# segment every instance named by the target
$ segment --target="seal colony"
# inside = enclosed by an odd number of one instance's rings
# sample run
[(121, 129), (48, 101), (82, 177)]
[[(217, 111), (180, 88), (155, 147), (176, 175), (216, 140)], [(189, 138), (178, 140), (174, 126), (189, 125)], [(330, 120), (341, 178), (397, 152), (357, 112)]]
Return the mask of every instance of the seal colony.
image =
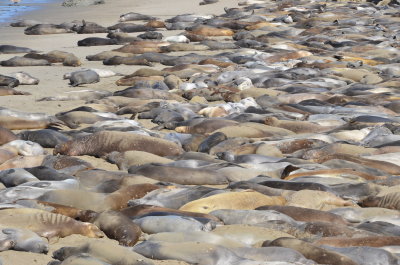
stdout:
[[(30, 252), (22, 264), (95, 264), (198, 264), (202, 265), (343, 264), (349, 265), (400, 264), (400, 116), (398, 28), (399, 14), (397, 2), (328, 2), (247, 0), (235, 5), (226, 1), (185, 2), (192, 10), (199, 8), (225, 7), (220, 14), (213, 12), (176, 14), (163, 17), (154, 12), (142, 13), (136, 10), (125, 10), (106, 25), (100, 20), (49, 21), (45, 23), (12, 23), (27, 28), (17, 33), (44, 43), (52, 33), (74, 39), (73, 47), (23, 47), (18, 43), (0, 43), (0, 102), (5, 102), (0, 109), (0, 257), (6, 264), (18, 264), (18, 256)], [(58, 84), (44, 93), (38, 92), (47, 82)], [(10, 101), (30, 102), (31, 106), (14, 104)], [(41, 72), (47, 70), (58, 74), (45, 76)], [(34, 108), (46, 105), (50, 106), (42, 112)]]

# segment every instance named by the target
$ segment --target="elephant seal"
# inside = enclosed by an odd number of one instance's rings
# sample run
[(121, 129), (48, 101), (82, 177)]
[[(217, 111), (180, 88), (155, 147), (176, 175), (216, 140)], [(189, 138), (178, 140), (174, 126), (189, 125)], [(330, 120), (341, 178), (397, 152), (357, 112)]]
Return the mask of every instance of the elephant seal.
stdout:
[(24, 208), (18, 209), (5, 209), (0, 211), (0, 221), (2, 225), (12, 228), (25, 228), (30, 230), (45, 238), (60, 237), (65, 237), (72, 234), (80, 234), (89, 237), (97, 238), (98, 237), (103, 237), (104, 234), (100, 231), (98, 227), (92, 224), (80, 222), (66, 216), (50, 213), (46, 211), (36, 209)]
[(21, 84), (20, 83), (19, 80), (11, 76), (0, 75), (0, 87), (3, 87), (12, 88), (16, 87)]
[(209, 213), (215, 210), (222, 209), (247, 209), (251, 210), (264, 205), (284, 205), (286, 201), (283, 197), (279, 196), (267, 196), (257, 192), (253, 191), (244, 191), (240, 192), (230, 192), (218, 194), (204, 198), (192, 201), (182, 206), (179, 210), (196, 212), (203, 213)]
[(31, 93), (27, 92), (18, 91), (12, 88), (6, 87), (0, 87), (0, 96), (17, 95), (31, 95)]
[(205, 220), (205, 222), (201, 222), (197, 219), (192, 217), (172, 215), (165, 215), (157, 216), (146, 216), (138, 218), (133, 220), (133, 222), (140, 226), (142, 231), (148, 234), (152, 234), (166, 232), (178, 232), (201, 231), (209, 231), (215, 228), (215, 222), (210, 220)]
[(92, 223), (98, 227), (111, 239), (117, 240), (121, 245), (126, 246), (132, 246), (136, 244), (141, 234), (141, 228), (133, 222), (125, 215), (119, 212), (115, 211), (108, 210), (103, 212), (99, 214), (94, 217), (86, 219), (81, 217), (86, 215), (83, 212), (81, 215), (80, 220)]
[(0, 182), (6, 187), (14, 187), (27, 182), (35, 181), (39, 181), (40, 180), (24, 169), (20, 168), (10, 168), (12, 169), (2, 170), (0, 173)]
[(10, 130), (6, 128), (0, 126), (0, 145), (3, 145), (7, 143), (18, 139), (18, 136), (16, 135)]
[[(75, 207), (79, 209), (96, 211), (113, 210), (119, 210), (127, 207), (129, 200), (142, 198), (144, 196), (148, 193), (159, 188), (158, 186), (151, 184), (143, 183), (145, 184), (135, 184), (123, 187), (111, 193), (106, 194), (82, 190), (66, 189), (61, 189), (48, 191), (38, 198), (39, 200)], [(82, 196), (86, 198), (85, 200), (81, 200)]]
[(314, 242), (314, 244), (325, 245), (337, 247), (341, 247), (364, 246), (374, 247), (395, 246), (400, 246), (400, 237), (396, 236), (366, 236), (364, 237), (351, 238), (339, 237), (326, 237), (318, 240)]
[(52, 64), (47, 61), (48, 60), (40, 59), (34, 59), (22, 57), (15, 56), (10, 59), (3, 61), (0, 62), (0, 65), (10, 67), (33, 66), (48, 66)]
[(67, 258), (77, 254), (86, 253), (92, 256), (110, 264), (142, 265), (153, 265), (153, 262), (145, 257), (133, 251), (129, 248), (124, 247), (120, 246), (114, 242), (110, 241), (96, 240), (88, 243), (84, 243), (77, 247), (63, 247), (53, 252), (53, 257), (57, 259), (62, 261), (67, 259)]
[(144, 58), (140, 58), (135, 56), (130, 57), (116, 56), (112, 56), (114, 57), (107, 58), (103, 60), (103, 64), (106, 65), (118, 65), (122, 64), (129, 65), (138, 65), (153, 66), (153, 64)]
[(347, 225), (348, 225), (348, 221), (347, 221), (342, 217), (338, 215), (329, 212), (311, 209), (299, 207), (291, 206), (262, 206), (255, 209), (258, 210), (274, 210), (285, 214), (291, 217), (297, 221), (308, 222), (313, 222), (317, 221)]
[(225, 264), (241, 264), (239, 263), (234, 263), (240, 261), (241, 259), (228, 249), (221, 246), (208, 243), (191, 241), (187, 242), (179, 242), (145, 241), (133, 247), (133, 251), (145, 256), (146, 257), (164, 260), (166, 259), (179, 260), (187, 262), (191, 264), (197, 264), (201, 265), (210, 264), (222, 264), (222, 259)]
[(212, 170), (192, 168), (178, 167), (171, 166), (160, 164), (147, 164), (140, 166), (134, 166), (129, 168), (127, 172), (141, 175), (161, 181), (167, 182), (171, 182), (179, 184), (188, 185), (215, 185), (228, 184), (229, 180), (228, 177), (221, 173), (216, 172)]
[(357, 265), (357, 263), (351, 259), (346, 256), (336, 252), (327, 250), (316, 246), (312, 244), (298, 239), (290, 238), (284, 238), (284, 237), (271, 241), (273, 242), (264, 242), (263, 247), (273, 246), (277, 247), (281, 247), (290, 248), (295, 250), (299, 252), (306, 258), (314, 261), (320, 264), (328, 264), (333, 265), (337, 264), (348, 265)]
[(230, 29), (226, 28), (219, 28), (208, 26), (202, 25), (187, 30), (187, 33), (192, 34), (206, 36), (232, 36), (234, 35), (234, 31)]
[(20, 72), (12, 73), (10, 75), (18, 80), (20, 85), (35, 85), (39, 84), (39, 79), (32, 76), (25, 72), (21, 71)]
[(29, 48), (21, 47), (10, 45), (0, 45), (0, 54), (7, 54), (22, 53), (26, 53), (37, 52)]
[(247, 245), (240, 242), (230, 239), (226, 238), (222, 235), (214, 234), (213, 232), (195, 231), (189, 231), (185, 232), (166, 232), (154, 234), (151, 235), (145, 240), (150, 241), (173, 242), (189, 242), (191, 241), (209, 243), (219, 245), (224, 247), (231, 248), (245, 247)]
[(180, 154), (183, 152), (181, 148), (172, 142), (157, 138), (154, 137), (125, 132), (109, 131), (103, 131), (61, 144), (57, 145), (54, 150), (54, 154), (64, 154), (73, 156), (80, 155), (84, 155), (103, 156), (114, 151), (122, 152), (132, 150), (149, 152), (161, 156), (175, 156)]
[(122, 22), (128, 21), (145, 20), (156, 20), (157, 18), (150, 16), (138, 13), (132, 12), (131, 12), (124, 14), (120, 15), (120, 17), (119, 21)]
[(55, 130), (47, 129), (41, 129), (43, 130), (29, 131), (23, 131), (18, 134), (19, 137), (23, 140), (35, 142), (41, 145), (42, 147), (47, 148), (54, 148), (57, 144), (61, 144), (71, 139), (67, 136)]
[(34, 25), (25, 29), (24, 32), (27, 35), (38, 35), (53, 34), (72, 33), (73, 31), (69, 29), (64, 28), (58, 25), (50, 24), (36, 24), (38, 25)]
[[(42, 253), (46, 254), (48, 252), (49, 246), (47, 241), (40, 237), (35, 233), (29, 230), (25, 229), (10, 228), (6, 228), (1, 230), (0, 235), (0, 246), (4, 246), (7, 241), (11, 241), (12, 243), (10, 249), (18, 251), (24, 251), (38, 253)], [(1, 249), (4, 250), (6, 249)]]
[(370, 196), (360, 202), (360, 205), (364, 207), (378, 207), (390, 209), (400, 210), (400, 192), (392, 192), (380, 197), (376, 196)]
[(78, 41), (77, 44), (79, 46), (94, 46), (111, 45), (115, 45), (119, 44), (117, 40), (113, 39), (104, 38), (94, 37), (89, 37)]
[(82, 71), (72, 72), (70, 78), (69, 77), (70, 83), (70, 85), (74, 87), (77, 86), (84, 84), (87, 84), (96, 83), (100, 81), (100, 77), (95, 71), (89, 70), (84, 70)]
[(221, 220), (212, 215), (208, 214), (198, 213), (194, 212), (184, 211), (168, 208), (151, 205), (139, 204), (139, 205), (128, 207), (124, 209), (121, 210), (121, 213), (125, 214), (127, 216), (132, 219), (145, 215), (148, 215), (152, 213), (158, 213), (160, 212), (169, 213), (172, 215), (185, 216), (192, 217), (196, 217), (213, 220), (217, 222)]

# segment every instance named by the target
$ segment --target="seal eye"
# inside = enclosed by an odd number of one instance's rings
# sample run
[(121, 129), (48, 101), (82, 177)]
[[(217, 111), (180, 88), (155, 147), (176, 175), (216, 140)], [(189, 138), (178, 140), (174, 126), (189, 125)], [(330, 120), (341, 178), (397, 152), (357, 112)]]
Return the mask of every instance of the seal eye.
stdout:
[(210, 207), (206, 206), (203, 206), (203, 209), (208, 209)]

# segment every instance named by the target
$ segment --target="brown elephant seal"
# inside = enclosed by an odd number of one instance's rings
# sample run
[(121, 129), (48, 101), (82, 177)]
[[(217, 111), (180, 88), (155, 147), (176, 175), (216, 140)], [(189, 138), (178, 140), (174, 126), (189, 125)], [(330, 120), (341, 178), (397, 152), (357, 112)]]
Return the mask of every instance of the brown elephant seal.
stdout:
[(31, 95), (31, 93), (27, 92), (25, 92), (19, 91), (9, 87), (4, 87), (0, 86), (0, 96), (4, 96), (19, 95)]
[(285, 214), (291, 217), (297, 221), (308, 222), (316, 222), (316, 221), (332, 223), (344, 225), (348, 225), (348, 221), (347, 221), (342, 217), (338, 215), (329, 212), (311, 209), (299, 207), (291, 206), (262, 206), (255, 209), (258, 210), (274, 210)]
[(272, 241), (273, 242), (264, 242), (263, 247), (271, 246), (275, 246), (289, 248), (293, 249), (299, 252), (306, 258), (314, 261), (320, 264), (324, 264), (335, 265), (339, 264), (344, 265), (357, 265), (359, 264), (346, 256), (333, 251), (330, 251), (319, 247), (301, 240), (292, 238), (286, 238), (282, 237)]
[(366, 236), (364, 237), (351, 238), (339, 237), (328, 237), (318, 240), (313, 244), (332, 246), (337, 247), (341, 247), (364, 246), (374, 247), (395, 246), (400, 246), (400, 236)]
[(47, 211), (52, 213), (59, 214), (75, 219), (80, 219), (78, 220), (84, 221), (79, 217), (85, 214), (83, 210), (77, 208), (64, 205), (55, 203), (38, 200), (32, 199), (21, 199), (16, 201), (17, 204), (31, 208), (33, 208)]
[(7, 143), (18, 139), (17, 135), (16, 135), (10, 130), (6, 128), (0, 126), (0, 145), (6, 144)]
[(219, 28), (207, 26), (198, 26), (194, 28), (186, 31), (188, 32), (186, 33), (192, 34), (206, 36), (232, 36), (234, 35), (234, 31), (230, 29), (226, 28)]
[(24, 228), (29, 229), (41, 236), (46, 238), (59, 237), (65, 237), (72, 234), (80, 234), (89, 237), (103, 237), (104, 235), (99, 229), (98, 227), (92, 224), (80, 222), (66, 216), (47, 212), (42, 210), (27, 208), (21, 208), (19, 209), (5, 209), (0, 211), (0, 221), (2, 225), (13, 228)]
[[(37, 200), (64, 205), (77, 208), (83, 210), (101, 211), (108, 210), (119, 210), (127, 207), (129, 199), (138, 199), (144, 196), (149, 192), (159, 188), (158, 186), (151, 184), (144, 184), (136, 184), (123, 187), (111, 193), (107, 194), (87, 191), (83, 190), (61, 189), (48, 191), (38, 198)], [(80, 199), (85, 196), (85, 201)]]
[(92, 223), (101, 229), (110, 239), (114, 239), (118, 241), (121, 245), (126, 246), (132, 246), (136, 244), (141, 234), (141, 230), (139, 226), (132, 222), (127, 216), (122, 213), (114, 211), (105, 211), (99, 214), (94, 217), (87, 220), (83, 220), (80, 217), (80, 220), (84, 221)]
[(1, 60), (0, 65), (10, 67), (33, 66), (47, 66), (51, 65), (47, 60), (41, 59), (34, 59), (16, 56), (8, 60), (2, 61)]
[(173, 156), (180, 155), (183, 151), (178, 145), (172, 142), (154, 137), (124, 132), (119, 132), (103, 131), (58, 145), (54, 148), (54, 154), (64, 154), (72, 156), (83, 155), (103, 156), (114, 151), (122, 152), (132, 150), (149, 152), (161, 156)]
[(24, 32), (27, 35), (40, 35), (51, 34), (55, 34), (72, 33), (73, 31), (69, 29), (64, 28), (58, 25), (50, 24), (39, 24), (32, 26), (25, 29)]
[(208, 134), (213, 132), (224, 127), (238, 125), (238, 122), (230, 120), (216, 119), (206, 119), (202, 121), (201, 122), (194, 125), (184, 126), (179, 126), (175, 128), (175, 131), (182, 133), (203, 134)]

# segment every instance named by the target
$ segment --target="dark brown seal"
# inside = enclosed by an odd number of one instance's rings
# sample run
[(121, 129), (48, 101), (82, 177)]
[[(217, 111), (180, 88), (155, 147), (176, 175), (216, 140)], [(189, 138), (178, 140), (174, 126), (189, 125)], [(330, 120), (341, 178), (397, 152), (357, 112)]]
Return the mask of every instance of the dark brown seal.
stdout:
[(121, 245), (126, 246), (132, 246), (136, 244), (141, 234), (141, 228), (133, 222), (125, 215), (119, 212), (108, 210), (96, 215), (92, 218), (88, 218), (88, 220), (81, 220), (84, 221), (91, 222), (102, 230), (109, 238), (117, 240)]
[(6, 128), (0, 126), (0, 145), (2, 145), (14, 140), (17, 140), (18, 138), (12, 131)]

